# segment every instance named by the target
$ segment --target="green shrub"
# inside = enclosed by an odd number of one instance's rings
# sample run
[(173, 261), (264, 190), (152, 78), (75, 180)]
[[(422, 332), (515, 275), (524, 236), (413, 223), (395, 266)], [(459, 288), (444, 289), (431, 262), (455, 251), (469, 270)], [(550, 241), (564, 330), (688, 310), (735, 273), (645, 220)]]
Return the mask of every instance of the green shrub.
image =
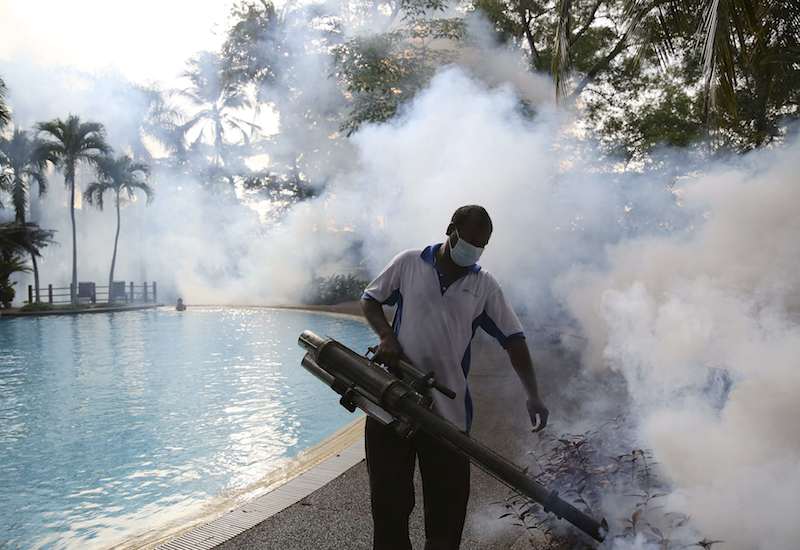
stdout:
[(315, 305), (330, 305), (348, 301), (357, 300), (361, 297), (362, 293), (368, 282), (352, 274), (337, 274), (324, 278), (318, 277), (314, 278), (306, 295), (305, 303)]
[(21, 311), (46, 311), (54, 309), (53, 304), (38, 302), (40, 303), (29, 303), (24, 305), (21, 309)]
[(15, 296), (14, 283), (7, 280), (0, 280), (0, 307), (6, 308), (10, 308)]

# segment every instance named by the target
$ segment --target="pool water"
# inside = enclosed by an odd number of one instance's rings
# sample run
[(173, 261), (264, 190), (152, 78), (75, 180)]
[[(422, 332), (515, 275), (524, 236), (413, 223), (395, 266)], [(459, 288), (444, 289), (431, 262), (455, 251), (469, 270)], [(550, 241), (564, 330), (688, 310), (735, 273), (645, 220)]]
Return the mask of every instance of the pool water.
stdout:
[(299, 366), (303, 351), (296, 345), (298, 335), (306, 328), (335, 338), (361, 352), (375, 340), (366, 325), (354, 319), (306, 312), (253, 308), (193, 308), (181, 313), (165, 309), (88, 315), (6, 319), (0, 322), (0, 548), (78, 548), (109, 547), (177, 516), (210, 499), (251, 487), (268, 473), (355, 418), (338, 405), (336, 394)]

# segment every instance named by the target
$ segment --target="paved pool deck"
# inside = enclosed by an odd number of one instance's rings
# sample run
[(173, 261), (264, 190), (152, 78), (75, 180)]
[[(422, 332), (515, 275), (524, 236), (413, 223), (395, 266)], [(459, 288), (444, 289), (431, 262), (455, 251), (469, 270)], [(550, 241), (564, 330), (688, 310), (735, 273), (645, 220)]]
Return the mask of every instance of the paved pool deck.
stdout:
[(97, 304), (85, 307), (72, 308), (56, 307), (54, 309), (38, 310), (23, 310), (19, 308), (13, 308), (6, 310), (0, 310), (0, 318), (31, 317), (61, 315), (71, 315), (101, 313), (133, 311), (159, 308), (164, 306), (164, 304), (156, 303), (150, 304), (114, 305), (112, 306)]
[[(372, 531), (367, 470), (363, 457), (363, 421), (349, 426), (349, 437), (340, 439), (340, 444), (325, 460), (302, 472), (284, 485), (241, 506), (210, 522), (194, 528), (167, 542), (162, 548), (176, 550), (192, 548), (301, 550), (371, 549)], [(535, 445), (537, 438), (531, 431), (523, 390), (504, 351), (491, 338), (478, 336), (474, 342), (472, 370), (470, 374), (471, 392), (476, 406), (472, 436), (522, 466), (534, 463), (529, 452)], [(463, 549), (519, 549), (536, 547), (524, 529), (514, 525), (511, 518), (498, 518), (506, 511), (503, 502), (510, 493), (509, 489), (473, 465), (470, 499), (462, 544)], [(415, 476), (417, 503), (410, 522), (410, 535), (414, 548), (422, 548), (425, 542), (421, 480), (418, 469)], [(357, 301), (336, 306), (296, 307), (290, 309), (306, 309), (361, 316)]]

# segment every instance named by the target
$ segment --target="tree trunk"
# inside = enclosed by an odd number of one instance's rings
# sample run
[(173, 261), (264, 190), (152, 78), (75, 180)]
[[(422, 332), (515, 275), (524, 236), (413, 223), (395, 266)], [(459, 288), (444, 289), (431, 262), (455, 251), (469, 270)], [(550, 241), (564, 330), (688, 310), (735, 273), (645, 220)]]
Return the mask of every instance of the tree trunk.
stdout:
[(120, 232), (120, 201), (119, 192), (117, 192), (115, 200), (117, 223), (111, 265), (110, 269), (108, 289), (108, 302), (112, 303), (112, 285), (114, 278), (115, 263), (116, 259), (118, 244), (118, 240)]
[(535, 39), (530, 27), (531, 19), (528, 14), (528, 10), (520, 4), (519, 14), (523, 21), (524, 31), (525, 36), (531, 51), (531, 62), (530, 64), (534, 71), (539, 71), (540, 57), (535, 44)]
[[(34, 296), (34, 302), (39, 303), (40, 299), (39, 278), (37, 261), (36, 260), (36, 256), (32, 249), (28, 250), (31, 256), (34, 279), (34, 287), (35, 291)], [(23, 225), (26, 223), (24, 204), (23, 207), (16, 210), (16, 222)], [(15, 181), (15, 190), (20, 188), (22, 185), (22, 181)]]
[(68, 186), (70, 191), (70, 214), (72, 234), (72, 274), (71, 303), (77, 305), (78, 284), (77, 269), (76, 233), (75, 212), (75, 180), (74, 167), (67, 169)]
[(32, 264), (33, 268), (34, 284), (34, 288), (35, 292), (34, 297), (35, 303), (40, 303), (40, 287), (39, 278), (38, 267), (35, 254), (31, 253)]
[(612, 50), (604, 57), (595, 63), (576, 87), (570, 95), (570, 99), (575, 100), (579, 96), (586, 86), (590, 84), (599, 73), (606, 69), (617, 55), (625, 49), (630, 31), (629, 28), (618, 41)]

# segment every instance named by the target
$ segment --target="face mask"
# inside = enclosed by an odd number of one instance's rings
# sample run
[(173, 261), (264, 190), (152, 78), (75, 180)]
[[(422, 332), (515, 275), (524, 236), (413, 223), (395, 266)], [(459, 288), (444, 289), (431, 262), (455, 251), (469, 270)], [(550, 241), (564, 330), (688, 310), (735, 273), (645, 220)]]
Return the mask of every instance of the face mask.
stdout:
[(450, 254), (451, 258), (456, 265), (463, 267), (469, 267), (476, 263), (480, 257), (484, 249), (473, 245), (461, 238), (460, 238), (456, 229), (455, 235), (459, 238), (455, 246), (450, 245)]

